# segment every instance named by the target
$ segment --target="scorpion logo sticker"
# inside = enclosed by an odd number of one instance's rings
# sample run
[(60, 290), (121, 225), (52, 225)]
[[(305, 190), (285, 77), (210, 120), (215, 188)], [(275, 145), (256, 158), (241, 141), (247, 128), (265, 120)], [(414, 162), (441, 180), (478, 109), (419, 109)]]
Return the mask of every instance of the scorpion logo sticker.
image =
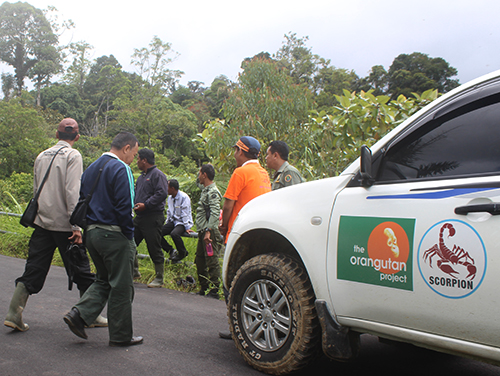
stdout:
[(422, 277), (430, 288), (438, 294), (448, 298), (463, 298), (473, 293), (482, 282), (486, 268), (486, 252), (482, 240), (478, 234), (471, 226), (464, 222), (455, 220), (446, 220), (433, 225), (425, 234), (420, 243), (418, 251), (418, 264)]
[(444, 231), (448, 229), (448, 237), (451, 237), (455, 235), (456, 231), (452, 224), (446, 222), (441, 228), (439, 234), (439, 245), (435, 244), (429, 249), (425, 251), (423, 255), (424, 261), (429, 261), (429, 266), (432, 267), (432, 260), (434, 256), (438, 256), (437, 265), (439, 269), (446, 273), (455, 277), (455, 276), (459, 274), (451, 265), (456, 265), (458, 264), (466, 266), (469, 273), (466, 278), (474, 279), (477, 270), (474, 265), (474, 259), (470, 257), (469, 253), (455, 244), (451, 250), (447, 247), (444, 241), (443, 236)]

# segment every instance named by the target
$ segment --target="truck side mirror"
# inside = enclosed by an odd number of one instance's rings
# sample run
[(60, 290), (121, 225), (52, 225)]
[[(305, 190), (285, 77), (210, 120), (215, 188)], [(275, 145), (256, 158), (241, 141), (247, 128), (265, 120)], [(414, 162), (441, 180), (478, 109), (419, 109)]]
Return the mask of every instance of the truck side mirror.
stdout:
[(371, 175), (372, 159), (372, 154), (370, 149), (364, 144), (361, 148), (360, 168), (361, 182), (362, 186), (369, 187), (373, 185), (374, 181)]

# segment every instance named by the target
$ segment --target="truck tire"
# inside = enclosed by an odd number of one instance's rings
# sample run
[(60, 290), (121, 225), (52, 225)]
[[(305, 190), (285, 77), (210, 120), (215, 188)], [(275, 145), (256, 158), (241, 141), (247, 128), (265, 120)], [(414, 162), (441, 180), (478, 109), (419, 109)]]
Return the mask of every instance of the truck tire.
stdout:
[(276, 375), (283, 375), (302, 368), (316, 355), (319, 347), (320, 329), (314, 304), (315, 298), (308, 275), (299, 264), (289, 257), (279, 254), (258, 255), (247, 261), (238, 271), (232, 283), (228, 304), (228, 313), (230, 329), (238, 350), (249, 364), (260, 371)]

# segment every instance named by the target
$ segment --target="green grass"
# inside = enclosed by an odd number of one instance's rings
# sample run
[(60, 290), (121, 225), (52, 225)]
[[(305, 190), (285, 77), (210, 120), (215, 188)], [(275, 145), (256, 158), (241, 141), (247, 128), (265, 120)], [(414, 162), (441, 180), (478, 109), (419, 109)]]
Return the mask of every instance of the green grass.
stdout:
[(0, 254), (18, 258), (27, 258), (28, 254), (28, 243), (33, 229), (29, 228), (25, 228), (19, 224), (19, 217), (16, 217), (4, 215), (0, 215)]
[[(168, 261), (165, 265), (164, 287), (173, 290), (189, 292), (198, 292), (199, 288), (199, 284), (197, 280), (197, 273), (194, 261), (196, 251), (197, 239), (191, 238), (183, 238), (184, 243), (189, 253), (187, 257), (179, 264), (170, 264)], [(0, 254), (17, 258), (26, 259), (28, 255), (28, 243), (33, 229), (29, 228), (25, 228), (19, 224), (19, 218), (5, 215), (0, 215)], [(144, 259), (139, 259), (139, 269), (141, 274), (141, 278), (138, 282), (146, 284), (151, 282), (155, 277), (154, 265), (149, 257)], [(182, 279), (186, 279), (189, 274), (196, 280), (196, 285), (185, 287), (177, 282)], [(64, 266), (59, 252), (55, 252), (51, 265)], [(148, 255), (145, 240), (138, 247), (138, 253)], [(91, 268), (95, 273), (95, 268), (91, 259)], [(173, 244), (171, 238), (167, 236), (167, 241)], [(220, 294), (220, 299), (223, 299), (222, 288)], [(169, 255), (165, 254), (166, 258)]]

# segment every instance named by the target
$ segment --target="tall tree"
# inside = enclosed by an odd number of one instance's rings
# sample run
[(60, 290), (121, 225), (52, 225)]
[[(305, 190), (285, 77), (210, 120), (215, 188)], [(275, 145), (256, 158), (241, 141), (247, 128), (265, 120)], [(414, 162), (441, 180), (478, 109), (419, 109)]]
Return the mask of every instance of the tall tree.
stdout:
[(292, 151), (291, 160), (301, 157), (305, 134), (302, 125), (307, 119), (308, 112), (312, 109), (312, 93), (305, 86), (295, 84), (292, 78), (273, 61), (258, 59), (253, 59), (246, 63), (244, 71), (240, 74), (237, 87), (233, 89), (223, 106), (225, 120), (216, 120), (207, 125), (201, 136), (206, 145), (207, 152), (221, 168), (228, 172), (234, 167), (234, 159), (230, 154), (235, 141), (244, 134), (249, 134), (257, 138), (265, 145), (272, 140), (279, 139), (288, 143)]
[(351, 89), (358, 92), (362, 90), (366, 92), (373, 90), (372, 94), (376, 96), (386, 94), (388, 89), (388, 77), (387, 72), (384, 67), (380, 65), (375, 65), (377, 66), (373, 66), (369, 72), (368, 77), (360, 78)]
[(148, 47), (144, 47), (139, 49), (134, 49), (131, 63), (138, 68), (138, 74), (153, 87), (171, 92), (184, 72), (177, 70), (172, 70), (166, 67), (173, 62), (178, 55), (178, 53), (172, 50), (171, 43), (163, 42), (159, 37), (154, 36)]
[(318, 74), (314, 78), (314, 82), (317, 89), (317, 95), (315, 99), (319, 109), (327, 108), (335, 105), (337, 102), (335, 95), (341, 95), (344, 90), (352, 90), (359, 78), (354, 71), (340, 68), (336, 68), (332, 66), (325, 66), (319, 70)]
[(47, 46), (39, 50), (39, 55), (40, 59), (39, 60), (28, 73), (29, 78), (34, 82), (37, 94), (36, 102), (37, 106), (41, 106), (41, 89), (44, 87), (49, 85), (52, 77), (62, 71), (62, 66), (61, 57), (57, 49), (53, 46)]
[(228, 98), (233, 87), (235, 84), (224, 75), (218, 75), (212, 82), (209, 88), (205, 92), (205, 101), (210, 111), (210, 116), (213, 118), (223, 118), (224, 116), (222, 109), (224, 102)]
[[(130, 85), (131, 87), (130, 75), (122, 71), (122, 67), (113, 55), (99, 57), (92, 66), (84, 85), (84, 99), (89, 100), (92, 106), (90, 111), (87, 115), (83, 131), (86, 134), (94, 137), (106, 133), (108, 126), (110, 113), (114, 108), (113, 104), (116, 99), (122, 95), (129, 95)], [(141, 80), (140, 85), (144, 84)]]
[[(170, 92), (175, 91), (175, 85), (182, 72), (169, 69), (168, 65), (174, 60), (170, 55), (175, 54), (172, 50), (170, 43), (165, 43), (155, 36), (149, 46), (134, 50), (131, 63), (138, 68), (139, 75), (133, 80), (129, 96), (121, 95), (112, 103), (115, 107), (113, 113), (117, 118), (112, 124), (113, 131), (128, 130), (136, 133), (141, 144), (150, 148), (163, 151), (172, 150), (172, 160), (176, 158), (180, 161), (181, 154), (191, 156), (198, 153), (190, 140), (196, 135), (196, 118), (193, 113), (172, 102), (166, 95)], [(202, 88), (200, 82), (190, 82), (191, 89), (186, 87), (177, 98), (178, 103), (189, 102), (191, 94), (183, 95)]]
[(85, 128), (84, 121), (89, 104), (83, 101), (76, 86), (65, 84), (56, 83), (41, 89), (41, 103), (42, 107), (57, 111), (64, 117), (70, 117), (76, 120), (80, 124), (80, 128), (82, 128), (82, 133), (86, 133), (88, 132), (83, 132)]
[(322, 58), (318, 55), (312, 53), (312, 49), (305, 44), (310, 39), (306, 36), (302, 38), (298, 38), (296, 33), (285, 34), (285, 42), (284, 40), (281, 47), (273, 57), (277, 60), (279, 67), (286, 70), (296, 84), (301, 84), (305, 85), (312, 90), (315, 90), (314, 83), (314, 78), (321, 67), (328, 66), (330, 61)]
[(460, 85), (457, 79), (451, 79), (457, 75), (457, 69), (450, 66), (448, 62), (441, 58), (431, 58), (426, 54), (415, 52), (409, 55), (401, 54), (395, 58), (388, 72), (388, 92), (393, 99), (402, 94), (408, 97), (414, 92), (418, 94), (430, 89), (437, 89), (440, 93), (445, 93)]
[(72, 43), (68, 46), (70, 55), (72, 59), (71, 65), (67, 69), (62, 81), (76, 86), (80, 94), (83, 95), (83, 87), (93, 62), (90, 59), (90, 54), (94, 47), (83, 41)]
[(39, 61), (43, 60), (43, 55), (47, 47), (54, 46), (59, 42), (57, 36), (53, 31), (50, 23), (46, 18), (42, 11), (27, 3), (18, 2), (13, 4), (5, 1), (0, 7), (0, 59), (14, 68), (15, 73), (17, 94), (20, 95), (24, 85), (24, 80), (28, 75), (30, 71)]

